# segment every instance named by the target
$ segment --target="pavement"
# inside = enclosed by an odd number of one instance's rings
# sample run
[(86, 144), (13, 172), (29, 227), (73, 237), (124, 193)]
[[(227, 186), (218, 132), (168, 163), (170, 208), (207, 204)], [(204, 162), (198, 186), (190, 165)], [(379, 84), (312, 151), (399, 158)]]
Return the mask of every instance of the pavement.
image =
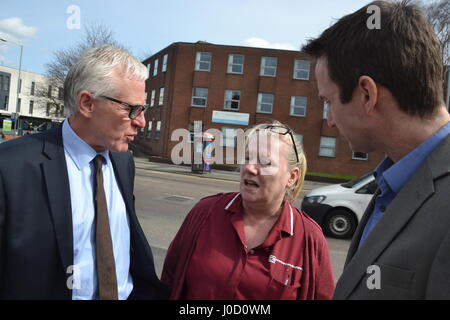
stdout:
[[(138, 157), (134, 157), (135, 163), (136, 168), (154, 171), (185, 175), (198, 177), (208, 179), (214, 179), (239, 182), (240, 178), (240, 173), (237, 171), (230, 171), (224, 170), (212, 169), (210, 173), (195, 173), (191, 171), (191, 166), (168, 164), (167, 163), (151, 162), (148, 158)], [(304, 185), (303, 190), (307, 192), (319, 187), (330, 185), (330, 183), (319, 182), (306, 180)]]

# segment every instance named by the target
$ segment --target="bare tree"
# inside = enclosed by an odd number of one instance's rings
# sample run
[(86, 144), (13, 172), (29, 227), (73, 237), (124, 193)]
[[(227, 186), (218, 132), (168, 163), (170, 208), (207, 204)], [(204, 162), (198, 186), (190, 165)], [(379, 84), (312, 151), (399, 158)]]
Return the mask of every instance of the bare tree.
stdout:
[(450, 108), (450, 88), (449, 84), (450, 74), (450, 67), (449, 69), (450, 61), (450, 0), (436, 0), (432, 2), (422, 6), (427, 15), (430, 22), (434, 29), (441, 44), (442, 50), (443, 61), (445, 73), (444, 74), (444, 86), (445, 100), (448, 108)]
[(46, 64), (46, 70), (45, 74), (48, 78), (47, 83), (39, 86), (35, 95), (41, 100), (41, 106), (45, 104), (47, 116), (63, 117), (63, 102), (62, 91), (64, 80), (68, 72), (81, 55), (84, 50), (93, 47), (97, 47), (105, 44), (109, 44), (126, 49), (125, 47), (116, 41), (112, 30), (103, 24), (91, 24), (86, 26), (81, 40), (72, 47), (58, 50), (53, 53), (53, 58), (50, 62)]

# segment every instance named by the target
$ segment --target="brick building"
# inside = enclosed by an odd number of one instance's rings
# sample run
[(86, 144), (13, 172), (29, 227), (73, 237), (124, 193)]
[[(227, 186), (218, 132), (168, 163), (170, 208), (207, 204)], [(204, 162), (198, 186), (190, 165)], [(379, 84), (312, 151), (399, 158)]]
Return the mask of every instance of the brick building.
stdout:
[(220, 143), (225, 147), (233, 148), (235, 144), (233, 134), (236, 129), (245, 129), (259, 123), (274, 119), (291, 126), (303, 143), (308, 162), (308, 172), (356, 176), (374, 168), (383, 157), (383, 154), (371, 154), (353, 153), (345, 140), (335, 128), (329, 128), (327, 124), (327, 107), (318, 98), (313, 64), (303, 52), (294, 51), (219, 45), (204, 42), (190, 43), (177, 42), (172, 44), (145, 60), (150, 76), (146, 83), (147, 97), (150, 107), (146, 114), (147, 125), (136, 140), (136, 144), (147, 153), (170, 160), (172, 148), (179, 143), (171, 140), (171, 134), (176, 129), (194, 130), (194, 121), (202, 121), (204, 130), (214, 128), (222, 131), (224, 137)]

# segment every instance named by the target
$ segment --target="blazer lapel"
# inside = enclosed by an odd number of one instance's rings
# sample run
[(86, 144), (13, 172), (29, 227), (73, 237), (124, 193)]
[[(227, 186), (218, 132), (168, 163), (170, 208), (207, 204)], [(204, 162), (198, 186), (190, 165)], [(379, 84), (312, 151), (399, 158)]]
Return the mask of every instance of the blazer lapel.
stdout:
[(110, 156), (119, 188), (122, 194), (128, 212), (134, 212), (133, 200), (132, 198), (133, 192), (132, 187), (130, 183), (132, 177), (128, 176), (128, 175), (125, 169), (128, 167), (128, 163), (124, 163), (124, 158), (118, 156), (115, 152), (110, 152)]
[(346, 267), (343, 274), (338, 282), (335, 294), (335, 299), (345, 299), (349, 296), (365, 275), (367, 271), (367, 267), (375, 263), (378, 257), (408, 222), (420, 207), (434, 192), (434, 187), (432, 174), (426, 160), (413, 177), (408, 182), (400, 192), (394, 199), (378, 223), (365, 240), (359, 249), (357, 248), (362, 231), (370, 213), (369, 209), (365, 215), (365, 223), (361, 223), (358, 234), (353, 240), (352, 245), (353, 255), (349, 255)]
[(62, 140), (62, 125), (52, 134), (47, 136), (44, 141), (44, 148), (43, 153), (49, 158), (41, 164), (47, 189), (47, 193), (57, 241), (59, 251), (65, 272), (69, 266), (73, 265), (73, 236), (72, 217), (69, 182)]

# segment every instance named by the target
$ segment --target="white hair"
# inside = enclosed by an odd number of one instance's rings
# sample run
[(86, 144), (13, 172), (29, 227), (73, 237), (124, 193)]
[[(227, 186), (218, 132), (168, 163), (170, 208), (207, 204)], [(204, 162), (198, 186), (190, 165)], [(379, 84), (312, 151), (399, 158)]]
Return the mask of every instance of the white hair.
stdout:
[(78, 93), (83, 90), (91, 91), (95, 97), (108, 94), (114, 94), (116, 87), (113, 77), (113, 73), (117, 67), (122, 67), (121, 74), (129, 78), (144, 81), (148, 78), (147, 68), (135, 57), (126, 50), (109, 45), (104, 45), (100, 47), (90, 48), (85, 50), (77, 61), (72, 67), (68, 73), (64, 82), (64, 104), (67, 117), (76, 113), (76, 101)]

